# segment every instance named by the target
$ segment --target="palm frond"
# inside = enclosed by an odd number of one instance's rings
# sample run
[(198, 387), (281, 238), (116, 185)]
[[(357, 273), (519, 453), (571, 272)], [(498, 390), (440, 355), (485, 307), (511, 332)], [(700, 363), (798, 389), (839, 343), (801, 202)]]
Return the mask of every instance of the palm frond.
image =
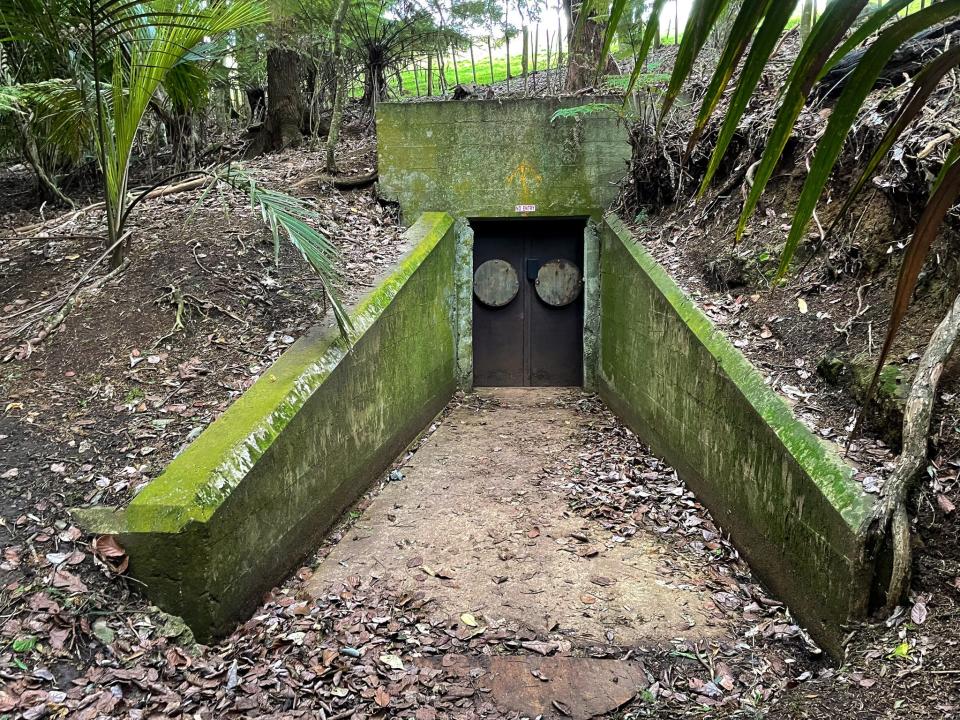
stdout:
[(876, 80), (892, 55), (901, 44), (918, 33), (960, 12), (960, 0), (944, 0), (896, 22), (885, 30), (860, 59), (834, 108), (825, 132), (819, 143), (796, 208), (792, 226), (781, 257), (778, 278), (785, 273), (810, 220), (841, 151), (846, 138)]
[[(118, 232), (127, 190), (127, 179), (132, 148), (147, 108), (172, 70), (204, 43), (237, 29), (265, 22), (269, 17), (267, 6), (258, 0), (229, 1), (223, 0), (156, 0), (140, 3), (128, 0), (89, 0), (94, 28), (91, 49), (93, 55), (112, 51), (112, 99), (107, 104), (98, 93), (98, 111), (101, 115), (99, 138), (107, 196), (107, 205), (112, 217), (111, 235)], [(95, 61), (108, 59), (96, 56)]]
[(229, 167), (215, 176), (219, 181), (248, 196), (253, 207), (259, 210), (263, 220), (270, 230), (274, 243), (275, 262), (278, 262), (282, 236), (286, 236), (287, 240), (299, 251), (320, 277), (340, 331), (347, 337), (353, 329), (352, 322), (336, 289), (341, 279), (339, 271), (340, 253), (327, 237), (313, 227), (311, 223), (318, 224), (324, 219), (297, 197), (260, 186), (254, 178), (240, 168)]
[[(773, 52), (792, 13), (789, 3), (774, 2), (767, 10), (745, 62), (725, 116), (707, 170), (701, 183), (700, 193), (702, 197), (714, 177), (726, 152), (736, 133), (737, 127), (762, 76), (768, 60)], [(702, 107), (698, 123), (705, 124), (716, 108), (716, 104), (706, 113)], [(704, 100), (704, 106), (711, 100), (709, 94)], [(693, 145), (688, 145), (688, 154), (692, 149)]]
[[(625, 103), (628, 101), (635, 85), (641, 74), (654, 39), (660, 31), (659, 24), (659, 17), (665, 4), (665, 0), (654, 0), (642, 40), (635, 59), (635, 64), (625, 91)], [(607, 28), (608, 35), (613, 32), (613, 28)], [(615, 2), (624, 3), (629, 0), (615, 0)]]
[(866, 5), (867, 0), (850, 0), (846, 2), (835, 2), (828, 5), (810, 33), (790, 71), (781, 103), (747, 198), (741, 213), (736, 230), (735, 237), (740, 240), (765, 188), (781, 158), (794, 126), (816, 81), (822, 76), (824, 66), (833, 50)]

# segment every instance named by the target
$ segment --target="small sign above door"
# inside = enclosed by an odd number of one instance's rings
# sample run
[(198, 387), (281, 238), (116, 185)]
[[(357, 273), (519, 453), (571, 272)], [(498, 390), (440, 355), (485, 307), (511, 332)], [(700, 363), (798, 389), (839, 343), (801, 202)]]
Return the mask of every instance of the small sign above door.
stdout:
[(536, 212), (537, 205), (520, 204), (515, 206), (515, 212), (520, 213), (529, 213)]

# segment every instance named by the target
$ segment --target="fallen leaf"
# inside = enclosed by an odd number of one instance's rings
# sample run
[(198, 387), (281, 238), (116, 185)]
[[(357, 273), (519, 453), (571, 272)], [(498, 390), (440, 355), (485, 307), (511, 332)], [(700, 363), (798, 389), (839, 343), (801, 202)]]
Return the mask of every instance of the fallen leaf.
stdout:
[(404, 670), (404, 664), (401, 658), (394, 654), (384, 654), (379, 657), (381, 662), (395, 670)]
[(470, 612), (466, 612), (460, 615), (460, 620), (466, 625), (472, 627), (477, 627), (478, 623), (475, 617)]
[(911, 619), (915, 624), (920, 625), (924, 623), (927, 618), (927, 608), (925, 602), (919, 601), (913, 605), (911, 612)]
[(77, 576), (62, 569), (56, 569), (53, 574), (52, 583), (54, 587), (64, 588), (74, 593), (83, 593), (87, 592), (88, 588)]
[(937, 497), (937, 502), (940, 509), (944, 514), (950, 514), (954, 512), (956, 508), (953, 502), (946, 496), (940, 493)]

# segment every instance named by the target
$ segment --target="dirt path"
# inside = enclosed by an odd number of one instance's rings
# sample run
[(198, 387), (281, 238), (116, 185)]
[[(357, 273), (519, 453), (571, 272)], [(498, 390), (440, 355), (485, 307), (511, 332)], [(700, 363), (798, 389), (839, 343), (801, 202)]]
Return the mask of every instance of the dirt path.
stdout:
[(433, 620), (492, 630), (529, 631), (541, 637), (547, 634), (573, 653), (597, 644), (664, 646), (677, 637), (695, 641), (717, 637), (723, 630), (723, 621), (708, 609), (714, 607), (703, 579), (686, 559), (647, 531), (622, 539), (596, 521), (571, 513), (561, 479), (544, 471), (544, 467), (577, 460), (577, 432), (592, 419), (575, 408), (580, 391), (538, 388), (481, 390), (479, 406), (456, 406), (401, 470), (403, 478), (388, 484), (316, 570), (307, 589), (317, 597), (328, 595), (335, 587), (380, 582), (401, 591), (422, 591), (432, 602)]

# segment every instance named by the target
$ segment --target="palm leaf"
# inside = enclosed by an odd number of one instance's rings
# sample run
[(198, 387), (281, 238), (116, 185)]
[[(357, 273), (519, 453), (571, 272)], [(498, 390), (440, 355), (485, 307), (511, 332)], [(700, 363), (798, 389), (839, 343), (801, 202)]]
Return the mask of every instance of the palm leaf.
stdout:
[(737, 225), (735, 237), (739, 241), (782, 154), (798, 117), (815, 82), (822, 74), (824, 65), (833, 49), (855, 21), (868, 0), (850, 0), (828, 4), (800, 51), (788, 77), (785, 91), (763, 154)]
[(692, 69), (694, 61), (708, 38), (711, 31), (730, 0), (695, 0), (689, 16), (675, 62), (674, 69), (664, 99), (661, 111), (660, 124), (662, 123), (679, 94), (683, 84)]
[(833, 54), (824, 67), (825, 72), (830, 70), (851, 51), (859, 45), (871, 35), (876, 32), (889, 20), (901, 10), (909, 5), (912, 0), (889, 0), (887, 3), (873, 11), (868, 17)]
[(831, 235), (836, 226), (846, 215), (857, 197), (889, 151), (906, 128), (921, 112), (927, 101), (945, 75), (960, 64), (960, 45), (943, 53), (924, 67), (916, 76), (911, 88), (898, 109), (888, 129), (853, 187), (848, 193), (843, 205), (828, 229), (827, 236)]
[(751, 98), (763, 74), (767, 61), (774, 50), (793, 11), (789, 3), (774, 2), (768, 10), (753, 42), (722, 124), (719, 135), (699, 191), (701, 196), (705, 193), (736, 133), (737, 128)]
[(620, 19), (627, 4), (626, 0), (614, 0), (611, 4), (609, 17), (597, 65), (597, 76), (598, 80), (602, 75), (605, 68), (608, 54), (617, 28), (619, 24)]
[(688, 155), (697, 142), (706, 124), (719, 102), (730, 80), (758, 25), (768, 10), (773, 0), (745, 0), (735, 19), (728, 38), (707, 90), (686, 150)]
[(945, 0), (908, 16), (886, 29), (860, 59), (834, 108), (825, 132), (819, 143), (806, 181), (801, 192), (789, 235), (784, 247), (777, 276), (781, 277), (785, 273), (810, 220), (823, 189), (827, 182), (847, 136), (875, 82), (891, 56), (902, 43), (919, 32), (959, 12), (960, 0)]
[[(95, 23), (91, 51), (95, 56), (103, 48), (113, 48), (112, 98), (107, 108), (98, 94), (101, 117), (100, 140), (108, 207), (112, 215), (113, 233), (119, 232), (126, 195), (129, 164), (134, 141), (147, 108), (171, 70), (199, 46), (210, 39), (216, 39), (230, 31), (264, 22), (270, 17), (267, 7), (257, 0), (227, 2), (223, 0), (156, 0), (140, 3), (129, 0), (90, 0), (92, 18)], [(109, 117), (110, 132), (106, 132), (105, 112)]]
[(218, 180), (247, 195), (253, 207), (258, 209), (274, 240), (275, 262), (279, 262), (280, 238), (285, 235), (289, 242), (298, 250), (320, 277), (340, 331), (347, 337), (353, 329), (352, 321), (335, 289), (341, 278), (338, 269), (340, 253), (327, 237), (309, 224), (320, 222), (323, 218), (299, 199), (287, 194), (261, 187), (255, 180), (241, 169), (228, 167), (226, 172), (217, 175)]
[[(659, 22), (659, 17), (664, 6), (666, 0), (654, 0), (654, 2), (635, 61), (634, 67), (625, 90), (625, 103), (629, 100), (630, 96), (646, 62), (646, 59), (653, 41), (660, 29)], [(608, 35), (613, 32), (613, 28), (607, 28)], [(624, 3), (628, 0), (614, 0), (619, 3)]]

